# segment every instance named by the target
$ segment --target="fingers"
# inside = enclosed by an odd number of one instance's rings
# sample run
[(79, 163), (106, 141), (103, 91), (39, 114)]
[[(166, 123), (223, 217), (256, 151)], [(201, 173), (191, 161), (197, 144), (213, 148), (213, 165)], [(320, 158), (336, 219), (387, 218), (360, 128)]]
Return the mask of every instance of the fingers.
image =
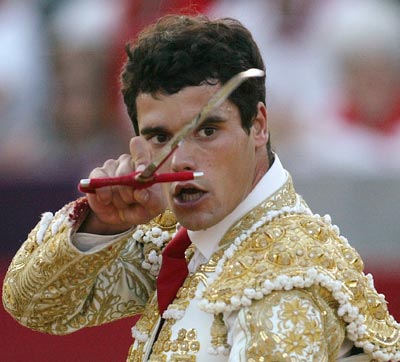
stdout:
[(149, 191), (148, 189), (142, 189), (140, 190), (134, 190), (133, 194), (134, 198), (138, 203), (142, 204), (146, 204), (148, 201), (150, 196)]
[[(148, 141), (147, 141), (142, 137), (133, 137), (130, 142), (130, 150), (134, 164), (135, 164), (136, 170), (140, 172), (144, 170), (147, 165), (152, 161), (152, 156), (153, 156), (151, 147)], [(158, 184), (150, 188), (138, 190), (134, 190), (133, 194), (134, 198), (139, 204), (144, 205), (150, 210), (154, 210), (159, 209), (163, 202), (161, 195), (161, 190)], [(161, 208), (165, 208), (162, 205)]]
[[(88, 178), (101, 178), (114, 176), (118, 164), (116, 160), (107, 160), (102, 167), (95, 168), (90, 174)], [(95, 195), (97, 200), (102, 204), (107, 205), (112, 202), (112, 187), (104, 187), (96, 190), (96, 194)]]
[[(96, 198), (98, 202), (104, 205), (109, 205), (113, 204), (117, 209), (124, 209), (128, 207), (133, 203), (146, 204), (149, 198), (149, 193), (146, 189), (140, 190), (135, 190), (127, 186), (111, 186), (96, 189)], [(116, 160), (107, 160), (102, 167), (99, 167), (93, 170), (90, 174), (89, 178), (117, 177), (126, 175), (134, 171), (134, 164), (132, 156), (127, 154), (123, 154)], [(139, 171), (145, 167), (145, 164), (149, 162), (149, 151), (145, 146), (144, 148), (142, 142), (134, 143), (134, 147), (137, 147), (138, 152), (135, 154), (136, 162), (140, 163), (136, 170)]]
[[(130, 155), (126, 154), (120, 156), (118, 160), (118, 165), (114, 175), (118, 177), (126, 175), (134, 171), (132, 163), (132, 159)], [(115, 200), (118, 202), (121, 201), (125, 204), (131, 204), (134, 200), (133, 190), (131, 187), (121, 186), (117, 188), (114, 188), (118, 190), (120, 199)], [(117, 204), (114, 205), (118, 207)]]
[[(116, 170), (116, 176), (122, 176), (135, 171), (133, 170), (140, 172), (144, 170), (146, 165), (148, 165), (151, 161), (151, 155), (152, 153), (148, 143), (141, 137), (133, 137), (130, 142), (130, 149), (131, 155), (122, 155), (118, 160), (119, 164)], [(149, 199), (149, 194), (147, 190), (134, 190), (129, 187), (120, 186), (118, 189), (121, 200), (128, 205), (134, 202), (137, 202), (144, 205)], [(114, 204), (118, 207), (120, 199), (116, 198)]]
[[(128, 187), (118, 186), (103, 187), (96, 190), (96, 197), (99, 202), (105, 205), (108, 205), (112, 203), (117, 207), (126, 207), (126, 204), (130, 204), (134, 201), (132, 189)], [(127, 154), (123, 154), (116, 160), (107, 160), (102, 167), (97, 168), (92, 171), (89, 177), (94, 178), (112, 177), (125, 175), (133, 172), (133, 169), (131, 160), (131, 156)]]
[[(166, 206), (166, 200), (162, 193), (161, 185), (153, 185), (152, 187), (140, 190), (136, 190), (131, 187), (125, 186), (114, 186), (104, 187), (96, 189), (96, 194), (89, 194), (87, 195), (91, 209), (101, 222), (112, 225), (121, 225), (125, 227), (131, 225), (136, 225), (147, 222), (165, 210)], [(132, 173), (136, 168), (136, 171), (142, 171), (151, 161), (152, 154), (151, 147), (147, 141), (142, 137), (133, 137), (130, 143), (130, 150), (131, 154), (123, 154), (118, 159), (106, 161), (103, 166), (95, 169), (89, 175), (90, 178), (120, 177)]]
[(125, 209), (118, 209), (119, 218), (122, 223), (126, 223), (129, 221), (126, 218), (125, 213)]

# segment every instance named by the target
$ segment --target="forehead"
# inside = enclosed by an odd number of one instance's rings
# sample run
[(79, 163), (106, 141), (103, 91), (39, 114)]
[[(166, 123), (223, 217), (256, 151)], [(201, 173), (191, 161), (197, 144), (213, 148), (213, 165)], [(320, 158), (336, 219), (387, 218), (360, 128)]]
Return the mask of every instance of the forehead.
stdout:
[[(168, 122), (169, 125), (175, 124), (179, 125), (183, 122), (187, 122), (196, 116), (220, 87), (219, 85), (202, 85), (198, 86), (192, 86), (184, 88), (178, 92), (170, 95), (168, 94), (158, 93), (154, 95), (147, 93), (140, 93), (136, 100), (137, 112), (137, 116), (140, 129), (144, 127), (154, 126), (155, 127), (160, 125), (160, 123)], [(210, 116), (217, 115), (220, 117), (231, 117), (233, 112), (238, 113), (236, 106), (229, 101), (225, 101), (222, 105), (211, 112)]]

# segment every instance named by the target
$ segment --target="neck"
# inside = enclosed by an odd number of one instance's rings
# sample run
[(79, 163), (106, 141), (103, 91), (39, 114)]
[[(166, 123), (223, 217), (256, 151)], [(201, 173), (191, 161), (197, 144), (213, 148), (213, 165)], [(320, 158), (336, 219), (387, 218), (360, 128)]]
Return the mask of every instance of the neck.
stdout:
[(252, 191), (259, 182), (261, 180), (272, 165), (272, 164), (269, 163), (268, 159), (265, 154), (257, 163), (254, 174), (252, 186), (250, 191)]

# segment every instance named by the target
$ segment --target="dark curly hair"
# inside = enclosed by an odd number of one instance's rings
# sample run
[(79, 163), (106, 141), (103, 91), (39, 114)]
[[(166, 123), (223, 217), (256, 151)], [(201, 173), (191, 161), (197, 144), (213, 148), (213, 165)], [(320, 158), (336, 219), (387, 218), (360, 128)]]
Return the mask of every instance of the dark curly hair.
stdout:
[[(251, 34), (239, 21), (229, 18), (211, 20), (203, 15), (190, 16), (184, 15), (166, 15), (140, 33), (136, 40), (127, 44), (126, 49), (128, 58), (122, 72), (122, 94), (130, 117), (133, 123), (136, 134), (139, 134), (136, 104), (136, 98), (141, 93), (155, 94), (159, 92), (166, 94), (173, 94), (188, 86), (196, 86), (206, 83), (210, 84), (225, 83), (234, 75), (250, 68), (265, 69), (260, 52)], [(257, 113), (257, 105), (259, 101), (265, 103), (265, 77), (246, 80), (229, 98), (239, 109), (243, 128), (248, 132)], [(268, 141), (269, 158), (272, 158)]]

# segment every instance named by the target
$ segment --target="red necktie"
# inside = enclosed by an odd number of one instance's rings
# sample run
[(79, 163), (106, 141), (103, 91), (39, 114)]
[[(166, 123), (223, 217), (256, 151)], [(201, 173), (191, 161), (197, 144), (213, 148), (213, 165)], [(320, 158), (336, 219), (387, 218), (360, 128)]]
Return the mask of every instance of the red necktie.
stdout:
[(179, 288), (181, 287), (188, 274), (187, 263), (185, 257), (185, 252), (191, 242), (188, 236), (187, 229), (183, 227), (181, 227), (175, 236), (168, 245), (167, 245), (162, 254), (162, 263), (157, 281), (157, 295), (160, 314), (161, 316), (168, 306), (175, 298)]

